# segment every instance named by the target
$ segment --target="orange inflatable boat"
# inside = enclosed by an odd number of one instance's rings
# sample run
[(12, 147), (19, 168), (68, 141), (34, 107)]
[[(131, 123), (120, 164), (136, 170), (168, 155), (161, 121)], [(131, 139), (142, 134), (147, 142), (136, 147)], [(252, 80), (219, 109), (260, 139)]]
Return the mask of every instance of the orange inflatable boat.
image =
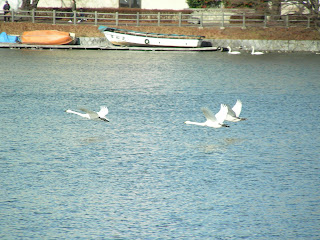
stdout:
[(71, 44), (74, 39), (74, 34), (68, 32), (64, 32), (55, 30), (37, 30), (35, 31), (28, 31), (24, 32), (20, 38), (21, 42), (21, 43), (25, 44), (40, 45), (54, 45)]

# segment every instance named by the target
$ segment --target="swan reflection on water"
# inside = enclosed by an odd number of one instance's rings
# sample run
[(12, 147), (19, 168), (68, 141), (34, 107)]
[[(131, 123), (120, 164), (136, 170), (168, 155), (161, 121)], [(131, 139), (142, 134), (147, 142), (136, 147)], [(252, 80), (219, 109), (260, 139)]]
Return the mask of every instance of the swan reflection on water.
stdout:
[(100, 136), (102, 137), (91, 137), (85, 138), (81, 140), (80, 141), (80, 145), (86, 145), (94, 143), (104, 142), (106, 139), (107, 138)]
[(203, 152), (207, 154), (210, 153), (221, 153), (226, 152), (229, 146), (238, 144), (244, 141), (244, 139), (240, 138), (226, 138), (221, 141), (214, 144), (202, 144), (197, 147)]

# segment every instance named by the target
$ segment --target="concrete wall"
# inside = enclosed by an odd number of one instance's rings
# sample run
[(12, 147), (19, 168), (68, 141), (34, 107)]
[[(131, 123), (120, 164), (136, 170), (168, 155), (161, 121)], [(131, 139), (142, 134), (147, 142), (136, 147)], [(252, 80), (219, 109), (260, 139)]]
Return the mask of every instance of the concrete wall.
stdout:
[(96, 46), (100, 47), (103, 46), (107, 46), (108, 44), (107, 39), (104, 37), (79, 37), (78, 40), (78, 44), (85, 46)]
[[(188, 8), (188, 3), (187, 5), (186, 0), (141, 0), (141, 8), (144, 9), (165, 9), (182, 10), (186, 8)], [(119, 0), (78, 0), (76, 1), (77, 5), (77, 8), (118, 8), (119, 6)], [(38, 6), (39, 7), (51, 7), (60, 8), (71, 7), (71, 0), (40, 0)], [(17, 0), (12, 0), (15, 1), (19, 1)]]
[(186, 0), (141, 0), (141, 8), (144, 9), (167, 9), (178, 10), (182, 10), (190, 7), (188, 5), (186, 2)]
[[(225, 47), (229, 46), (232, 48), (236, 49), (240, 47), (244, 50), (250, 51), (253, 45), (257, 51), (270, 51), (293, 52), (297, 52), (301, 51), (312, 52), (320, 52), (320, 40), (314, 40), (316, 41), (308, 40), (249, 40), (241, 40), (219, 39), (207, 39), (205, 40), (211, 42), (213, 47)], [(78, 41), (80, 45), (89, 46), (107, 46), (107, 42), (106, 38), (102, 37), (98, 38), (90, 37), (80, 37)]]
[[(118, 8), (119, 4), (119, 0), (94, 0), (76, 0), (77, 8)], [(47, 7), (62, 8), (71, 7), (71, 0), (40, 0), (38, 4), (38, 7)]]
[[(217, 24), (221, 24), (222, 20), (223, 19), (225, 24), (229, 24), (229, 21), (232, 15), (239, 15), (244, 10), (230, 9), (222, 8), (218, 8), (200, 9), (192, 8), (191, 10), (193, 11), (192, 15), (193, 23), (198, 23), (202, 16), (204, 22), (209, 21), (215, 22)], [(254, 13), (254, 10), (246, 10), (247, 13)], [(194, 21), (197, 20), (199, 21)], [(223, 14), (223, 18), (222, 17)]]
[(254, 46), (256, 50), (269, 51), (286, 51), (284, 52), (308, 51), (313, 52), (320, 51), (320, 40), (263, 40), (241, 40), (219, 39), (213, 39), (207, 41), (210, 41), (214, 47), (217, 46), (225, 47), (229, 46), (232, 48), (238, 48), (240, 47), (245, 50), (251, 50), (251, 46)]

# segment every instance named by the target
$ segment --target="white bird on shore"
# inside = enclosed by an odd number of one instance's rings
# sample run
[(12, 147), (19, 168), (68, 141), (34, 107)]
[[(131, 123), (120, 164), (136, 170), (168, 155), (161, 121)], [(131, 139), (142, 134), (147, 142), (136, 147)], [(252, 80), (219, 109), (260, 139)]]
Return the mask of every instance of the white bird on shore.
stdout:
[(66, 110), (67, 113), (72, 113), (88, 119), (95, 120), (102, 120), (108, 122), (110, 121), (105, 117), (108, 113), (108, 108), (104, 106), (101, 106), (99, 112), (95, 112), (90, 110), (88, 110), (84, 108), (80, 108), (81, 112), (82, 111), (86, 113), (81, 113), (70, 110), (71, 109)]
[(230, 46), (226, 47), (228, 48), (228, 54), (242, 54), (238, 51), (232, 51)]
[(265, 53), (261, 52), (256, 52), (254, 46), (252, 46), (252, 50), (251, 54), (254, 55), (261, 55)]
[(221, 106), (220, 111), (216, 114), (215, 115), (207, 108), (201, 108), (202, 111), (207, 120), (205, 121), (207, 122), (200, 123), (196, 122), (186, 121), (185, 124), (191, 124), (201, 126), (211, 127), (214, 128), (229, 127), (228, 125), (224, 124), (223, 123), (223, 122), (226, 118), (228, 110), (227, 106), (223, 104), (221, 104)]
[(241, 112), (242, 108), (242, 102), (239, 100), (238, 99), (235, 105), (234, 105), (232, 109), (231, 108), (231, 107), (227, 105), (228, 110), (227, 115), (225, 120), (228, 121), (232, 122), (236, 122), (246, 120), (246, 118), (240, 118), (239, 116)]

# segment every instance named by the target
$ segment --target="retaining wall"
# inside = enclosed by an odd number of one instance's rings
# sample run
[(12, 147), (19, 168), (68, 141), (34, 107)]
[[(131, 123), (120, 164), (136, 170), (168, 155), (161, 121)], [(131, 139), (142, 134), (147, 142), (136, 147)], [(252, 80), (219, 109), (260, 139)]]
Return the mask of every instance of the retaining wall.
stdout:
[(320, 51), (320, 40), (240, 40), (220, 39), (211, 39), (210, 41), (214, 47), (218, 46), (225, 47), (229, 46), (232, 48), (236, 48), (241, 47), (245, 50), (251, 50), (251, 47), (254, 46), (256, 50), (271, 51), (276, 51), (295, 52), (297, 51), (316, 52)]
[(78, 44), (85, 46), (99, 46), (97, 47), (104, 46), (108, 46), (108, 42), (106, 38), (104, 37), (78, 37)]
[[(271, 51), (283, 51), (290, 52), (301, 51), (320, 52), (320, 40), (241, 40), (219, 39), (206, 39), (206, 41), (211, 42), (213, 47), (225, 47), (229, 46), (232, 48), (236, 48), (241, 47), (245, 50), (251, 50), (251, 46), (254, 46), (256, 50)], [(102, 37), (79, 37), (77, 42), (81, 45), (86, 46), (107, 46), (108, 44), (106, 38)]]

